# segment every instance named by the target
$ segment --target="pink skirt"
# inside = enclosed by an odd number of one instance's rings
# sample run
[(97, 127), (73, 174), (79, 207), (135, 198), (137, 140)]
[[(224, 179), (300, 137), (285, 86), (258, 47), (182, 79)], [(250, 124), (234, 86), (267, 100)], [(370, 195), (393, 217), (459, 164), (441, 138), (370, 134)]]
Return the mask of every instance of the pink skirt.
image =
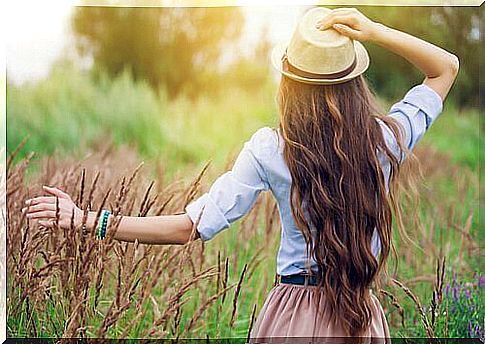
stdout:
[[(278, 283), (270, 292), (253, 326), (250, 337), (250, 343), (296, 343), (300, 342), (309, 343), (308, 338), (314, 338), (310, 343), (354, 343), (355, 341), (346, 336), (341, 326), (330, 321), (330, 311), (324, 297), (320, 297), (319, 309), (318, 313), (315, 303), (316, 291), (316, 286), (308, 286)], [(373, 304), (371, 325), (363, 339), (363, 343), (373, 343), (386, 344), (391, 342), (388, 324), (380, 302), (371, 291), (371, 297)]]

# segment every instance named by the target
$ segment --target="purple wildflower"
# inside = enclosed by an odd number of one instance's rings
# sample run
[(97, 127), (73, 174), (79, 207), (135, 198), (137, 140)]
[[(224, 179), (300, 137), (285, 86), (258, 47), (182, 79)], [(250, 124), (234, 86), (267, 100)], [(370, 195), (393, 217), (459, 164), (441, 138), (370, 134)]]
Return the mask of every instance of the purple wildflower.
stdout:
[(467, 325), (467, 332), (470, 337), (472, 336), (472, 334), (473, 330), (471, 321), (469, 321)]
[(449, 283), (448, 283), (445, 288), (445, 294), (447, 297), (450, 291), (450, 287), (451, 288)]
[(465, 289), (464, 292), (466, 298), (469, 299), (470, 299), (471, 295), (471, 291), (469, 289)]
[(453, 296), (456, 302), (457, 301), (459, 300), (459, 288), (455, 286), (453, 289)]
[(475, 328), (475, 335), (476, 337), (480, 337), (481, 331), (481, 329), (479, 324), (477, 324)]
[(473, 312), (474, 310), (474, 304), (470, 304), (469, 310), (471, 311), (469, 312)]
[(485, 285), (485, 275), (480, 275), (478, 279), (478, 286), (480, 287), (484, 287)]

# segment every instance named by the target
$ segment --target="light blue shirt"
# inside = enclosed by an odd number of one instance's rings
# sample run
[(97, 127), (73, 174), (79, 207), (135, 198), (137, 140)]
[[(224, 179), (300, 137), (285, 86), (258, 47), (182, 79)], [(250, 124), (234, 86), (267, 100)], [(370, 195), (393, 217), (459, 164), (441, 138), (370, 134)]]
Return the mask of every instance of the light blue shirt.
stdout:
[[(197, 229), (202, 240), (207, 241), (248, 212), (252, 207), (261, 191), (270, 190), (276, 200), (282, 226), (280, 246), (277, 257), (277, 274), (288, 275), (306, 272), (308, 267), (305, 241), (301, 232), (295, 225), (290, 206), (290, 197), (291, 175), (282, 155), (283, 141), (278, 131), (264, 126), (255, 132), (244, 145), (231, 170), (220, 176), (212, 185), (209, 191), (188, 205), (185, 210), (194, 223), (199, 219)], [(403, 99), (392, 106), (388, 115), (393, 117), (402, 124), (405, 145), (411, 150), (442, 111), (442, 99), (435, 91), (426, 85), (420, 84), (409, 90)], [(406, 157), (401, 153), (392, 132), (383, 122), (379, 120), (386, 142), (394, 154), (402, 160)], [(390, 163), (382, 153), (379, 158), (384, 174), (387, 188), (390, 169)], [(381, 248), (378, 233), (375, 229), (372, 241), (372, 252), (377, 257)], [(316, 270), (316, 264), (312, 258), (309, 265), (312, 270)]]

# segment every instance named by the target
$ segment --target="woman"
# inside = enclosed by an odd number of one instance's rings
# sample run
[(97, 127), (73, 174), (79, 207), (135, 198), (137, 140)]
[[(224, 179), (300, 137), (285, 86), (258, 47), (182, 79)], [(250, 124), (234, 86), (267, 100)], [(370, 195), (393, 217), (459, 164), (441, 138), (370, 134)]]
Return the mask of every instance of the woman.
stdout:
[[(282, 237), (277, 260), (278, 284), (271, 290), (253, 328), (252, 337), (390, 337), (389, 330), (381, 305), (370, 288), (385, 265), (391, 246), (392, 209), (400, 209), (394, 202), (396, 178), (402, 162), (442, 111), (442, 104), (453, 83), (458, 71), (458, 57), (427, 42), (372, 21), (355, 9), (347, 8), (333, 10), (314, 8), (303, 16), (288, 45), (273, 51), (273, 62), (282, 75), (278, 96), (280, 119), (279, 129), (263, 128), (257, 131), (244, 146), (231, 170), (218, 178), (208, 192), (187, 206), (185, 215), (138, 217), (122, 217), (114, 239), (152, 244), (183, 244), (190, 240), (193, 226), (197, 229), (196, 236), (206, 241), (248, 212), (261, 191), (271, 190), (277, 202), (282, 225)], [(423, 83), (412, 88), (401, 101), (393, 105), (387, 115), (379, 115), (375, 100), (362, 75), (369, 65), (368, 53), (359, 41), (373, 42), (402, 56), (425, 75)], [(27, 201), (26, 215), (45, 226), (51, 226), (56, 215), (56, 197), (59, 201), (60, 226), (69, 227), (73, 212), (75, 224), (81, 225), (82, 213), (67, 194), (56, 188), (44, 187), (49, 196), (37, 197)], [(112, 216), (105, 210), (99, 220), (95, 211), (89, 213), (87, 227), (92, 228), (100, 222), (101, 238)]]

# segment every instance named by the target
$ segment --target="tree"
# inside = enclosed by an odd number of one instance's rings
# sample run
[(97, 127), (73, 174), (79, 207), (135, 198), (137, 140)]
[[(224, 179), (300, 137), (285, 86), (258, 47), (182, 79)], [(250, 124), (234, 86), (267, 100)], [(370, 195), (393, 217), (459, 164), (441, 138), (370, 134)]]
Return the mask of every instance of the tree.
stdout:
[(223, 52), (222, 49), (227, 47), (240, 36), (243, 25), (243, 16), (238, 7), (202, 8), (155, 8), (97, 7), (78, 7), (73, 15), (72, 24), (77, 40), (77, 44), (81, 55), (92, 55), (96, 66), (112, 75), (116, 75), (125, 69), (129, 70), (135, 79), (146, 79), (156, 90), (164, 86), (172, 97), (183, 91), (195, 96), (204, 86), (204, 79), (216, 70)]
[[(478, 106), (480, 98), (479, 89), (479, 66), (480, 32), (479, 21), (480, 7), (387, 7), (371, 6), (358, 9), (374, 20), (402, 31), (409, 33), (438, 45), (457, 55), (460, 60), (460, 71), (455, 84), (450, 93), (449, 97), (459, 106)], [(416, 69), (410, 68), (409, 63), (400, 57), (374, 44), (366, 44), (372, 59), (368, 74), (374, 86), (381, 95), (393, 98), (401, 97), (406, 86), (422, 82), (422, 76)]]

